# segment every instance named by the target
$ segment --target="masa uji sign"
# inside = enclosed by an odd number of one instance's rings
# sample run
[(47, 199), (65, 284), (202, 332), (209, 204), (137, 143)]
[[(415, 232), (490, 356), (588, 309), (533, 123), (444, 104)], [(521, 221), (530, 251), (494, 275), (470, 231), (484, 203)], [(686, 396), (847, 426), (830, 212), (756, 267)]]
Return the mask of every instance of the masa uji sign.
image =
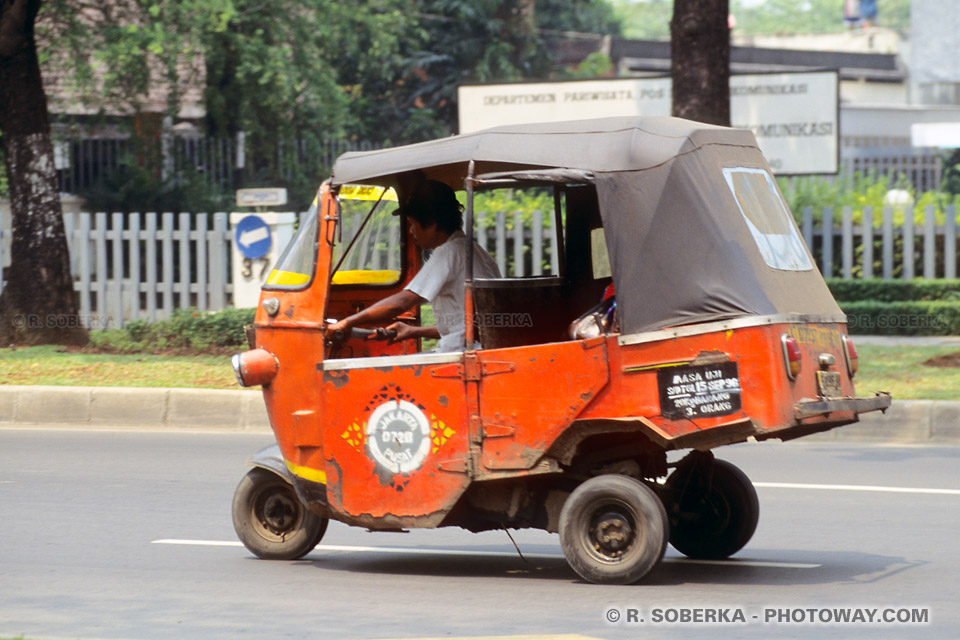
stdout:
[[(781, 175), (834, 174), (838, 171), (839, 147), (838, 75), (836, 71), (736, 75), (731, 77), (730, 86), (732, 126), (752, 130), (760, 147), (774, 171)], [(671, 115), (671, 81), (669, 77), (505, 84), (463, 85), (458, 89), (460, 134), (501, 125), (635, 115)]]

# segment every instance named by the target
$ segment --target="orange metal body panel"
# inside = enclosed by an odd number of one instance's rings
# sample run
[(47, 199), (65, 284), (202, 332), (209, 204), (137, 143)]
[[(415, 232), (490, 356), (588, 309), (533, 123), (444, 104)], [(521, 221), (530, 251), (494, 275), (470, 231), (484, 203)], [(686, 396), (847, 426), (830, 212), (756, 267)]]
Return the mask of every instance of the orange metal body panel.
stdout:
[[(457, 378), (433, 377), (433, 373), (446, 365), (413, 365), (320, 372), (323, 377), (321, 400), (323, 428), (324, 463), (327, 473), (327, 494), (330, 507), (350, 521), (370, 526), (410, 526), (410, 518), (422, 519), (421, 525), (437, 525), (469, 483), (469, 434), (463, 382)], [(427, 433), (413, 436), (403, 423), (398, 430), (390, 425), (398, 420), (425, 421)], [(407, 406), (396, 418), (390, 414), (396, 405)], [(397, 472), (405, 463), (412, 469), (408, 472)], [(429, 442), (418, 452), (424, 437)]]
[[(634, 416), (646, 417), (668, 439), (721, 427), (748, 419), (752, 421), (758, 435), (790, 428), (798, 425), (794, 417), (794, 406), (798, 400), (818, 397), (816, 374), (818, 355), (830, 352), (837, 360), (833, 370), (841, 373), (842, 391), (845, 396), (854, 396), (853, 384), (846, 370), (841, 337), (845, 332), (840, 324), (821, 325), (786, 323), (731, 329), (620, 346), (615, 338), (610, 338), (610, 385), (602, 391), (582, 417), (586, 419), (613, 419)], [(672, 365), (693, 363), (699, 360), (729, 360), (737, 363), (742, 399), (742, 410), (728, 415), (692, 420), (667, 418), (661, 415), (657, 371), (670, 371)], [(798, 338), (803, 356), (803, 367), (795, 382), (788, 378), (781, 343), (783, 333)], [(830, 422), (853, 421), (854, 415), (831, 414)], [(807, 419), (806, 424), (827, 421), (826, 417)], [(707, 448), (712, 445), (708, 439), (701, 441), (700, 448)], [(726, 444), (718, 432), (717, 444)]]
[(478, 352), (478, 356), (486, 371), (480, 381), (480, 415), (483, 431), (481, 463), (486, 470), (529, 469), (541, 458), (546, 450), (607, 384), (609, 380), (607, 346), (603, 338), (593, 340), (535, 345)]

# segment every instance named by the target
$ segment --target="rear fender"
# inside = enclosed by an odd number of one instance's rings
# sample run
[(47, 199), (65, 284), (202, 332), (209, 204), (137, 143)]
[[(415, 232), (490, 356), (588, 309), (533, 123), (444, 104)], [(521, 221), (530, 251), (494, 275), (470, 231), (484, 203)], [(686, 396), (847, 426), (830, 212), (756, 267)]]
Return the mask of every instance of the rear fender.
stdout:
[(250, 458), (247, 463), (248, 465), (265, 469), (274, 473), (283, 479), (289, 484), (294, 485), (294, 479), (292, 474), (287, 467), (283, 459), (279, 446), (275, 444), (267, 447), (263, 449)]

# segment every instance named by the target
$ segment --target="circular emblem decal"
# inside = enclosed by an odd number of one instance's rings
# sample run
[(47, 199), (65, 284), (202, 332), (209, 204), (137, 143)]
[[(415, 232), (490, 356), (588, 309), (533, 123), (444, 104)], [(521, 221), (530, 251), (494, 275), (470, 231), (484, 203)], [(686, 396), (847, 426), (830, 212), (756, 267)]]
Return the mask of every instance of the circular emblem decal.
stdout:
[(375, 408), (367, 423), (366, 434), (370, 454), (377, 463), (394, 474), (407, 473), (414, 471), (420, 467), (428, 454), (431, 444), (429, 422), (423, 412), (416, 406), (406, 400), (392, 400)]

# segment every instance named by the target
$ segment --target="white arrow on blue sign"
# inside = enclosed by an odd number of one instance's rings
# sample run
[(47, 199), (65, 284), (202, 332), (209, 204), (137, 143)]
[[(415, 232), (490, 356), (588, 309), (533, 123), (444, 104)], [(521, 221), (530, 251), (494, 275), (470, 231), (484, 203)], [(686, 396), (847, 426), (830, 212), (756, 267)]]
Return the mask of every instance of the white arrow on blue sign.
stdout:
[(242, 256), (251, 259), (256, 259), (265, 256), (269, 251), (271, 244), (271, 231), (269, 226), (261, 217), (254, 215), (247, 215), (235, 227), (235, 241)]

